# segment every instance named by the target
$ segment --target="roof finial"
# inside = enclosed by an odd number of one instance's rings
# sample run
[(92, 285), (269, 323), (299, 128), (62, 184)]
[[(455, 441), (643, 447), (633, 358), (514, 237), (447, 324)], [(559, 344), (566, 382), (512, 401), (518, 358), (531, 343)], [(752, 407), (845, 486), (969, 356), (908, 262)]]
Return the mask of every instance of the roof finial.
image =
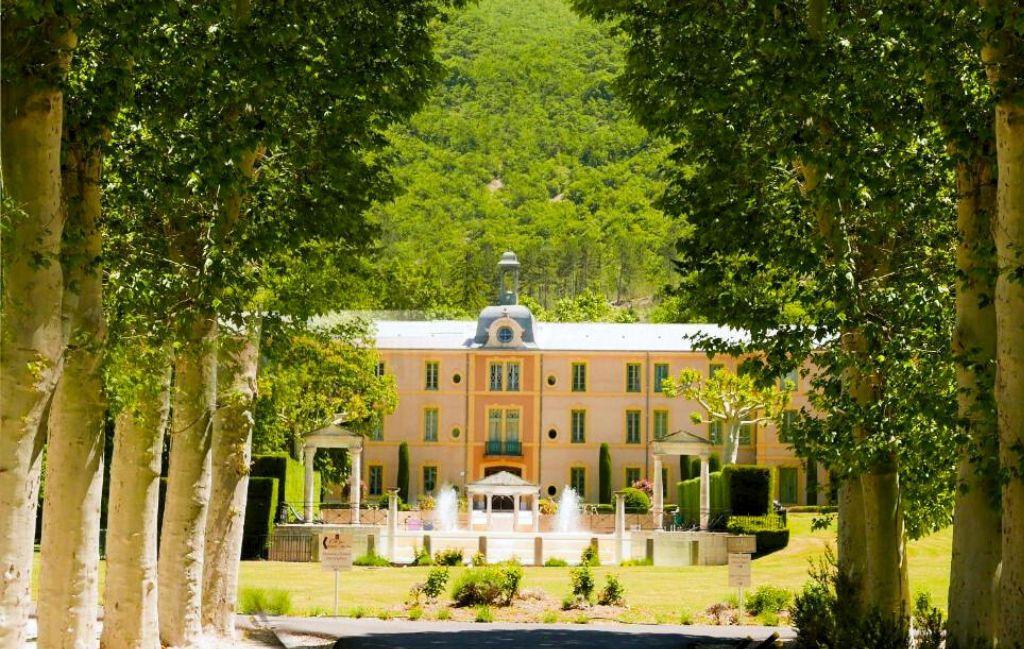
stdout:
[(506, 251), (502, 255), (498, 263), (499, 286), (498, 301), (498, 305), (513, 305), (518, 303), (518, 296), (519, 274), (520, 264), (515, 253), (510, 251)]

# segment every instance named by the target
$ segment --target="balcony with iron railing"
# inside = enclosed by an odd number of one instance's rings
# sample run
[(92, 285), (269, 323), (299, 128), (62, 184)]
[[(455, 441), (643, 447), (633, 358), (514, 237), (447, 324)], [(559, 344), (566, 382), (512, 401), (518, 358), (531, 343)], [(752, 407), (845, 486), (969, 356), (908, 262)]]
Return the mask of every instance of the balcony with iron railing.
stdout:
[(487, 440), (485, 448), (485, 455), (490, 456), (522, 456), (522, 443), (518, 440)]

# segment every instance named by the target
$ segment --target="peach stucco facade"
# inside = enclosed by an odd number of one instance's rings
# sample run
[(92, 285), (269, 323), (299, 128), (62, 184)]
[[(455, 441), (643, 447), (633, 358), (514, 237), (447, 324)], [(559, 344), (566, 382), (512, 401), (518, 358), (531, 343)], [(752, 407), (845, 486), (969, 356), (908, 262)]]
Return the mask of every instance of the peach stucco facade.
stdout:
[[(499, 469), (509, 470), (538, 485), (542, 495), (556, 497), (566, 485), (581, 486), (585, 502), (598, 502), (599, 447), (606, 442), (612, 451), (612, 489), (621, 489), (638, 477), (653, 480), (653, 436), (683, 430), (709, 437), (708, 427), (691, 424), (690, 413), (700, 410), (696, 403), (666, 396), (655, 386), (655, 373), (674, 375), (686, 367), (708, 374), (715, 363), (736, 372), (736, 358), (710, 358), (701, 351), (544, 349), (542, 337), (534, 348), (515, 349), (468, 346), (463, 350), (416, 348), (430, 342), (417, 336), (412, 347), (405, 343), (394, 345), (392, 336), (378, 336), (383, 371), (395, 376), (399, 397), (397, 410), (385, 419), (381, 430), (365, 442), (361, 476), (373, 496), (396, 484), (399, 444), (406, 441), (410, 449), (410, 498), (414, 500), (446, 483), (460, 487)], [(760, 425), (740, 449), (739, 462), (773, 465), (790, 472), (778, 495), (787, 505), (824, 501), (818, 487), (824, 484), (825, 471), (811, 466), (817, 479), (808, 480), (807, 467), (780, 438), (776, 425)], [(489, 420), (497, 412), (507, 419), (507, 412), (518, 413), (517, 440), (496, 439)], [(676, 501), (675, 485), (681, 477), (680, 463), (674, 458), (665, 458), (666, 504)], [(629, 327), (636, 327), (636, 346), (643, 346), (643, 335), (653, 327), (671, 327), (675, 325), (605, 325), (623, 331), (624, 345), (630, 345)], [(802, 378), (798, 376), (792, 406), (795, 410), (806, 404)], [(438, 330), (469, 328), (476, 323), (439, 322), (434, 325)], [(429, 328), (431, 323), (388, 322), (388, 331), (401, 330), (402, 326)], [(518, 365), (518, 385), (508, 390), (508, 366)], [(502, 389), (490, 384), (494, 364), (501, 364)], [(572, 385), (582, 371), (585, 385)], [(503, 418), (499, 434), (508, 432)], [(552, 324), (537, 323), (540, 331)], [(714, 450), (721, 458), (722, 444)], [(598, 325), (578, 324), (581, 329)]]

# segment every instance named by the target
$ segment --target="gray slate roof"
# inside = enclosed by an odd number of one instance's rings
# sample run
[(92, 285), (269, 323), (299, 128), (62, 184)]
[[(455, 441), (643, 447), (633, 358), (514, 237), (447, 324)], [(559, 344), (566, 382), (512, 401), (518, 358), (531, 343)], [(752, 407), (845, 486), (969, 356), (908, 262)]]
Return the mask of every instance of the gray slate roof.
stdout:
[[(563, 323), (535, 322), (535, 346), (542, 351), (611, 351), (664, 352), (695, 351), (695, 339), (701, 337), (713, 337), (731, 341), (744, 341), (747, 337), (744, 332), (722, 326), (705, 324), (592, 323)], [(378, 349), (413, 349), (466, 350), (480, 347), (474, 340), (477, 327), (477, 320), (398, 321), (378, 319), (375, 323), (377, 333), (376, 340)]]

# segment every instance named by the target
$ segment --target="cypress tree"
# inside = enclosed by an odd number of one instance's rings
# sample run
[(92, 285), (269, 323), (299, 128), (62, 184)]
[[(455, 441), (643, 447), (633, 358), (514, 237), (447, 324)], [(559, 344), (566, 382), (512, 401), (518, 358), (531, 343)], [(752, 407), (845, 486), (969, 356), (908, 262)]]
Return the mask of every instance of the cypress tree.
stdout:
[(399, 447), (398, 452), (397, 488), (402, 502), (409, 502), (409, 448), (407, 442), (402, 442)]
[(691, 464), (690, 461), (690, 457), (686, 455), (679, 455), (680, 473), (680, 481), (683, 481), (691, 477), (690, 468)]
[(602, 443), (600, 447), (599, 456), (599, 503), (604, 504), (610, 504), (612, 499), (612, 487), (611, 482), (612, 464), (609, 447), (607, 443)]

